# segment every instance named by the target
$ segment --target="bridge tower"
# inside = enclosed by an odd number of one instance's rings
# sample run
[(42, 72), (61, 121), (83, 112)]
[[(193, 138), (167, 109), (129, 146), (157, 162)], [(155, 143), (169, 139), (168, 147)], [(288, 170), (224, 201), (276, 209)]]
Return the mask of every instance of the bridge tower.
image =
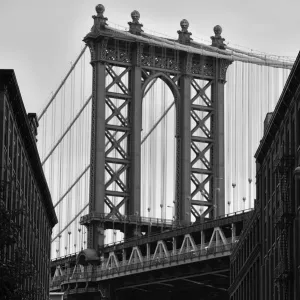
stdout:
[[(107, 25), (103, 5), (98, 5), (96, 9), (97, 15), (93, 16), (94, 26), (84, 39), (91, 52), (91, 63), (93, 71), (91, 160), (89, 212), (80, 222), (88, 227), (88, 248), (97, 249), (104, 244), (104, 231), (113, 221), (115, 227), (124, 232), (125, 238), (139, 235), (138, 227), (127, 221), (126, 216), (131, 216), (131, 220), (140, 216), (141, 190), (141, 129), (142, 119), (141, 114), (143, 94), (153, 79), (160, 78), (168, 85), (174, 95), (176, 110), (176, 189), (175, 214), (178, 224), (189, 224), (193, 213), (197, 221), (203, 218), (212, 218), (225, 213), (224, 184), (224, 90), (226, 71), (232, 60), (199, 53), (213, 50), (210, 46), (206, 49), (191, 40), (191, 34), (188, 30), (189, 24), (187, 20), (180, 21), (181, 28), (178, 32), (178, 40), (163, 40), (158, 37), (149, 38), (142, 30), (143, 25), (139, 22), (140, 14), (136, 11), (132, 12), (129, 32), (115, 30)], [(215, 34), (212, 38), (212, 47), (224, 49), (221, 26), (215, 26)], [(203, 88), (196, 82), (204, 79), (206, 83)], [(119, 199), (116, 206), (111, 200), (111, 196)], [(110, 213), (104, 214), (105, 204), (110, 208)], [(206, 207), (201, 215), (197, 206)], [(120, 206), (125, 206), (125, 214), (120, 213)], [(116, 119), (118, 125), (112, 124), (111, 119)], [(122, 71), (117, 73), (115, 67), (120, 67)], [(112, 190), (113, 182), (117, 189)], [(200, 191), (202, 198), (197, 197)], [(194, 89), (195, 96), (190, 92)], [(199, 162), (202, 167), (197, 167)], [(196, 49), (195, 53), (190, 49)]]

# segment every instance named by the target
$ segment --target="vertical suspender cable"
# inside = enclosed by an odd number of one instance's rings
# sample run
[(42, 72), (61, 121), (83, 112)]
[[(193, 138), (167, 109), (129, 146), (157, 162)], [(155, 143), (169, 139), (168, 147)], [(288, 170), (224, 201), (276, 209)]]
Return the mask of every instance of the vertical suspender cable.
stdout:
[[(234, 105), (234, 148), (234, 182), (237, 183), (237, 88), (238, 84), (235, 84), (235, 88)], [(237, 200), (236, 194), (237, 196), (236, 189), (235, 190), (234, 200), (233, 207), (233, 211), (237, 211)], [(237, 62), (235, 62), (235, 82), (237, 82)]]
[[(244, 144), (247, 132), (246, 133), (245, 118), (245, 110), (244, 106), (245, 98), (245, 86), (244, 73), (244, 69), (245, 63), (241, 64), (242, 70), (242, 75), (241, 77), (242, 81), (241, 85), (242, 89), (241, 101), (242, 99), (241, 116), (241, 126), (242, 130), (241, 135), (242, 135), (241, 152), (241, 161), (244, 162), (245, 162), (245, 151), (246, 149)], [(242, 183), (241, 181), (242, 192), (243, 194), (245, 185), (244, 178), (242, 172), (240, 172), (239, 177), (243, 179)], [(245, 206), (244, 208), (245, 203), (242, 203), (242, 209), (245, 209)], [(244, 166), (240, 169), (244, 170)], [(239, 203), (241, 200), (242, 199), (239, 199)]]
[[(166, 159), (167, 141), (166, 143), (167, 135), (167, 116), (165, 116), (165, 118), (161, 121), (163, 121), (162, 125), (163, 130), (162, 139), (163, 147), (162, 145), (163, 156), (162, 160), (163, 170), (163, 194), (164, 214), (164, 219), (166, 219), (167, 204), (166, 189), (167, 179), (166, 181), (167, 176), (167, 172), (166, 163), (167, 163)], [(166, 102), (168, 101), (166, 91), (166, 87), (164, 81), (163, 83), (162, 89), (163, 101), (163, 113), (166, 109)]]
[(249, 191), (249, 200), (248, 204), (250, 207), (252, 206), (251, 201), (252, 203), (251, 194), (251, 188), (250, 181), (252, 177), (252, 171), (251, 173), (252, 167), (252, 144), (251, 146), (252, 130), (251, 122), (252, 114), (252, 99), (250, 99), (250, 90), (252, 90), (252, 87), (250, 83), (251, 66), (252, 65), (248, 63), (248, 100), (247, 98), (248, 104), (248, 146), (247, 144), (248, 152), (248, 171)]

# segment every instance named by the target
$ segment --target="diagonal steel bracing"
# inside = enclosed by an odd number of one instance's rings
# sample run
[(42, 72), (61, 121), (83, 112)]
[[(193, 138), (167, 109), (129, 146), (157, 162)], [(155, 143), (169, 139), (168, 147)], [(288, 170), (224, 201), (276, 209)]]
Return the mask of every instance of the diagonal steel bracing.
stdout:
[(119, 220), (123, 220), (123, 216), (120, 212), (121, 207), (127, 204), (129, 192), (127, 181), (127, 174), (130, 163), (130, 156), (128, 152), (128, 140), (130, 133), (130, 129), (128, 116), (129, 106), (131, 102), (131, 96), (126, 78), (129, 74), (131, 70), (131, 66), (121, 70), (119, 76), (117, 73), (118, 70), (112, 65), (106, 65), (106, 74), (110, 77), (111, 81), (106, 87), (106, 91), (105, 104), (108, 109), (106, 110), (107, 114), (105, 117), (105, 135), (107, 139), (108, 148), (105, 152), (105, 170), (106, 174), (105, 187), (105, 194), (104, 203), (109, 207), (110, 211), (108, 215), (108, 219), (115, 215)]
[[(189, 224), (191, 220), (191, 214), (197, 218), (205, 216), (211, 218), (218, 214), (222, 214), (222, 204), (215, 210), (215, 204), (224, 193), (223, 186), (224, 173), (222, 152), (224, 147), (222, 123), (223, 114), (224, 86), (227, 67), (231, 62), (229, 57), (206, 55), (207, 51), (188, 51), (190, 38), (180, 31), (178, 42), (165, 42), (163, 47), (155, 42), (151, 43), (139, 34), (119, 32), (120, 36), (111, 35), (104, 24), (95, 24), (91, 32), (84, 39), (90, 48), (93, 68), (93, 96), (91, 170), (90, 212), (104, 213), (104, 204), (110, 208), (110, 217), (122, 218), (122, 210), (125, 205), (125, 214), (135, 215), (140, 213), (141, 152), (140, 148), (142, 99), (149, 91), (158, 78), (164, 81), (173, 93), (176, 113), (176, 163), (175, 212), (178, 222)], [(90, 245), (99, 244), (97, 227), (95, 219), (95, 224), (91, 226)], [(172, 107), (172, 103), (146, 136), (148, 137)], [(104, 151), (104, 142), (108, 142), (108, 148)], [(219, 190), (218, 197), (215, 196), (215, 190)]]
[[(213, 109), (211, 95), (207, 95), (209, 88), (213, 85), (213, 80), (209, 80), (202, 88), (195, 79), (191, 81), (191, 87), (195, 94), (191, 100), (191, 119), (193, 120), (192, 124), (194, 124), (191, 129), (191, 149), (194, 154), (194, 158), (191, 159), (191, 180), (193, 188), (191, 192), (191, 212), (196, 218), (201, 216), (202, 214), (198, 209), (203, 206), (208, 208), (212, 206), (212, 193), (211, 193), (213, 166), (211, 159), (212, 157), (210, 153), (213, 151), (213, 139), (212, 126)], [(203, 214), (207, 213), (207, 209), (203, 213)]]

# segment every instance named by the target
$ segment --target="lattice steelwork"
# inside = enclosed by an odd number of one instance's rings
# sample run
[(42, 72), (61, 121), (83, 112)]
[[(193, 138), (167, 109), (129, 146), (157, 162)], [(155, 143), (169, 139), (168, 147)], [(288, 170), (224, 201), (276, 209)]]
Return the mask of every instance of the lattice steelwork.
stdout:
[(191, 189), (191, 212), (195, 218), (205, 217), (207, 215), (212, 211), (213, 206), (212, 199), (213, 197), (212, 192), (213, 168), (212, 161), (213, 139), (212, 120), (214, 108), (211, 98), (211, 86), (213, 82), (212, 80), (207, 81), (201, 80), (193, 79), (191, 83), (192, 89), (191, 110), (191, 147), (192, 151), (191, 156)]
[[(103, 6), (98, 6), (97, 11), (98, 15), (94, 17), (95, 23), (91, 31), (84, 40), (91, 50), (91, 61), (93, 68), (92, 125), (90, 192), (89, 214), (82, 218), (81, 224), (88, 226), (88, 247), (94, 249), (104, 244), (104, 230), (110, 228), (112, 223), (124, 223), (123, 229), (118, 227), (127, 237), (140, 235), (140, 229), (137, 223), (138, 218), (141, 214), (141, 139), (142, 121), (141, 112), (143, 96), (158, 77), (165, 82), (173, 93), (176, 110), (176, 162), (175, 221), (177, 225), (190, 224), (192, 214), (198, 221), (202, 217), (210, 218), (225, 213), (224, 207), (224, 87), (226, 70), (231, 61), (180, 50), (166, 44), (164, 48), (151, 43), (137, 41), (134, 36), (142, 36), (141, 24), (135, 19), (130, 25), (130, 35), (114, 32), (106, 26)], [(182, 21), (177, 44), (192, 45), (190, 34), (187, 30), (186, 23)], [(136, 216), (136, 225), (126, 223), (126, 216)]]
[(105, 101), (106, 105), (105, 136), (106, 136), (105, 167), (105, 203), (110, 209), (109, 213), (105, 218), (117, 217), (120, 221), (124, 216), (121, 214), (120, 209), (128, 200), (129, 193), (126, 174), (127, 174), (129, 166), (129, 156), (128, 149), (129, 123), (128, 108), (131, 98), (131, 94), (128, 87), (128, 72), (130, 71), (130, 67), (122, 68), (106, 65), (106, 86), (106, 97)]
[[(222, 213), (225, 204), (227, 213), (241, 210), (252, 206), (255, 195), (253, 153), (262, 133), (262, 122), (266, 113), (272, 111), (292, 65), (292, 59), (247, 52), (224, 46), (219, 26), (214, 27), (215, 35), (212, 47), (191, 40), (187, 20), (182, 21), (178, 39), (162, 38), (142, 31), (138, 11), (133, 13), (129, 31), (123, 31), (107, 26), (100, 4), (88, 44), (92, 53), (93, 77), (84, 47), (39, 117), (40, 123), (38, 141), (43, 166), (59, 221), (52, 234), (52, 257), (76, 252), (86, 247), (87, 229), (77, 223), (81, 217), (81, 224), (98, 225), (97, 234), (105, 236), (105, 244), (121, 240), (125, 231), (128, 236), (145, 234), (155, 218), (156, 225), (150, 231), (161, 231), (163, 226), (170, 227), (210, 218)], [(223, 92), (226, 69), (231, 60), (235, 61), (230, 67), (226, 75), (228, 82), (225, 86), (225, 98)], [(93, 105), (93, 138), (90, 137)], [(94, 155), (90, 158), (91, 140)], [(223, 133), (226, 149), (222, 149)], [(90, 160), (92, 178), (90, 191)], [(92, 81), (94, 89), (92, 102)], [(223, 114), (225, 119), (223, 128)], [(226, 159), (221, 156), (225, 153)]]

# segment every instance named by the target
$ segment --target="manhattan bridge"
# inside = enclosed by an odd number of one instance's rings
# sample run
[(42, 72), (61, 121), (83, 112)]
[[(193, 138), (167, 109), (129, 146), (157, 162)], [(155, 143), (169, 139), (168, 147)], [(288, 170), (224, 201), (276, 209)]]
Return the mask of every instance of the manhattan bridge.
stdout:
[(83, 39), (85, 45), (52, 97), (39, 116), (40, 131), (38, 145), (43, 166), (59, 221), (52, 234), (50, 291), (63, 291), (66, 299), (80, 299), (88, 296), (92, 299), (129, 299), (150, 298), (174, 299), (196, 295), (198, 299), (228, 299), (227, 290), (230, 281), (229, 258), (232, 250), (255, 205), (255, 167), (254, 154), (263, 135), (263, 125), (266, 114), (274, 109), (293, 63), (293, 59), (230, 46), (222, 36), (222, 28), (218, 25), (214, 26), (210, 44), (197, 41), (189, 30), (189, 21), (182, 19), (175, 38), (148, 32), (140, 22), (140, 13), (134, 10), (127, 28), (115, 28), (104, 15), (104, 5), (97, 5), (92, 29)]

